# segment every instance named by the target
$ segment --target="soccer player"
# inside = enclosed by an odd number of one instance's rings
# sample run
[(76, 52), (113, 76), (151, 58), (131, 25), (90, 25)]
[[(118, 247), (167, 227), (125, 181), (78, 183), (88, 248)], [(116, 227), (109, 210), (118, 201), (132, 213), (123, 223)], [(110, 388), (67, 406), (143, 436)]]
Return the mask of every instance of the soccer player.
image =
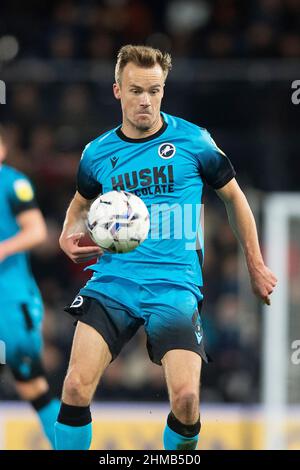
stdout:
[(1, 190), (0, 201), (0, 291), (0, 340), (4, 342), (6, 353), (6, 363), (10, 368), (15, 379), (16, 390), (21, 398), (29, 402), (37, 413), (45, 434), (54, 448), (54, 426), (59, 410), (59, 400), (52, 398), (41, 361), (42, 341), (41, 331), (43, 311), (42, 299), (30, 268), (28, 258), (27, 251), (38, 245), (46, 239), (46, 226), (42, 215), (36, 204), (32, 186), (28, 178), (8, 165), (2, 164), (7, 152), (4, 136), (1, 131), (0, 136), (0, 186)]
[(254, 292), (263, 301), (268, 304), (277, 279), (265, 265), (260, 251), (254, 218), (244, 195), (235, 178), (235, 172), (229, 160), (217, 146), (206, 130), (185, 120), (160, 112), (166, 78), (171, 67), (171, 56), (149, 47), (128, 45), (121, 48), (117, 60), (113, 90), (115, 98), (120, 101), (122, 110), (122, 124), (98, 137), (85, 147), (79, 166), (77, 181), (77, 191), (68, 209), (60, 241), (61, 247), (74, 262), (79, 263), (93, 257), (98, 257), (97, 263), (91, 266), (93, 275), (67, 309), (77, 321), (69, 367), (64, 383), (61, 408), (55, 428), (56, 449), (89, 449), (92, 437), (90, 403), (103, 372), (141, 325), (146, 329), (149, 358), (163, 367), (171, 406), (163, 435), (164, 449), (196, 449), (200, 428), (199, 403), (200, 376), (202, 361), (207, 359), (203, 346), (203, 332), (198, 308), (203, 299), (199, 288), (202, 284), (201, 268), (196, 250), (197, 234), (191, 239), (183, 233), (181, 237), (175, 236), (176, 226), (171, 229), (169, 238), (149, 236), (141, 246), (127, 254), (103, 254), (99, 247), (79, 245), (85, 233), (85, 219), (92, 200), (102, 193), (113, 190), (125, 190), (141, 197), (150, 211), (153, 204), (164, 204), (164, 217), (176, 206), (182, 209), (196, 206), (201, 200), (203, 183), (207, 182), (225, 203), (231, 225), (243, 247)]

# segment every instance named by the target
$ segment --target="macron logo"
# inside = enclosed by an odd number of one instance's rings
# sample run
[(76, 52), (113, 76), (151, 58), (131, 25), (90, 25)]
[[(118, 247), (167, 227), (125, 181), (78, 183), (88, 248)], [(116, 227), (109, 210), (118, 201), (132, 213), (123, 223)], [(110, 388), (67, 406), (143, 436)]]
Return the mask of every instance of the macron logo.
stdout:
[(200, 333), (196, 332), (195, 333), (198, 345), (199, 344), (200, 344), (202, 339), (202, 335)]
[(115, 167), (119, 159), (118, 157), (114, 156), (110, 158), (111, 164), (112, 164), (112, 168), (116, 168)]

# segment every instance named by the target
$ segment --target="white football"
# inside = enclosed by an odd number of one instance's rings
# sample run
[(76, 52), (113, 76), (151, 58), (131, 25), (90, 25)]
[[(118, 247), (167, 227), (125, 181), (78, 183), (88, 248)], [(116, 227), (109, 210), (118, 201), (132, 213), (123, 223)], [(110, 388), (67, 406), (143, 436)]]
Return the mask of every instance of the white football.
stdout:
[(96, 244), (105, 251), (116, 253), (124, 253), (132, 251), (144, 241), (148, 234), (150, 226), (149, 213), (147, 208), (143, 201), (136, 195), (123, 191), (110, 191), (99, 196), (92, 204), (88, 212), (87, 225), (90, 235)]

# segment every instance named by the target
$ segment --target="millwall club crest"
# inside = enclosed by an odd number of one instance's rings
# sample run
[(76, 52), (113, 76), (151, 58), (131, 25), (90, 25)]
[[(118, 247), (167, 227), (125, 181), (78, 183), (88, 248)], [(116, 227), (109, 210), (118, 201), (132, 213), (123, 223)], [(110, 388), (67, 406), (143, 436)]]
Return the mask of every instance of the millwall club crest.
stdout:
[(164, 159), (168, 159), (172, 158), (175, 154), (176, 150), (176, 147), (171, 143), (164, 143), (159, 147), (158, 152), (159, 156)]

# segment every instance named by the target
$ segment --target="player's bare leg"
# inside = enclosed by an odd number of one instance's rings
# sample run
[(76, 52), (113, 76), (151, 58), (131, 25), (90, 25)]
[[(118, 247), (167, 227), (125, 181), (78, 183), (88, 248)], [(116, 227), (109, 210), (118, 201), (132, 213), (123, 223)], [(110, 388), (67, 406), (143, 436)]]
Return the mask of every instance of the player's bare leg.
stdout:
[(75, 406), (85, 406), (89, 405), (101, 376), (110, 362), (112, 358), (108, 347), (101, 335), (92, 327), (82, 322), (78, 322), (75, 332), (68, 371), (64, 383), (62, 398), (63, 402)]
[(63, 389), (61, 410), (55, 427), (56, 445), (56, 449), (60, 450), (67, 449), (77, 449), (81, 450), (89, 449), (92, 435), (91, 430), (91, 415), (89, 406), (99, 381), (103, 373), (110, 362), (112, 357), (106, 343), (102, 337), (95, 329), (88, 325), (81, 322), (78, 322), (74, 337), (69, 367), (64, 383)]
[(45, 434), (53, 449), (54, 447), (54, 426), (59, 410), (59, 401), (55, 398), (53, 398), (49, 390), (48, 382), (44, 376), (41, 376), (24, 382), (17, 380), (15, 383), (16, 389), (20, 397), (24, 400), (28, 401), (36, 412), (38, 416)]
[(164, 446), (166, 450), (187, 449), (195, 449), (197, 445), (200, 428), (199, 403), (200, 387), (200, 379), (202, 360), (200, 356), (192, 351), (182, 350), (169, 350), (162, 359), (162, 363), (167, 384), (171, 408), (164, 434)]

